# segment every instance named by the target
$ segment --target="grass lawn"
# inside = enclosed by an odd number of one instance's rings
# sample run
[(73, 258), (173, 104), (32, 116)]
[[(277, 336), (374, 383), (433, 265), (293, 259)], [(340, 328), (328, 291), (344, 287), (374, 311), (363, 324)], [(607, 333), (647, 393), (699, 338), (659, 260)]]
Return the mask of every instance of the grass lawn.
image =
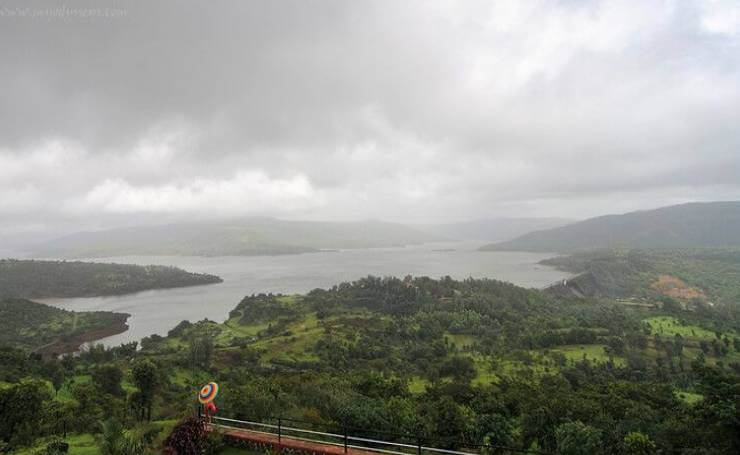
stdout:
[(69, 455), (95, 455), (101, 453), (92, 434), (82, 434), (69, 437), (66, 441), (70, 444)]
[[(70, 445), (68, 453), (70, 455), (98, 455), (101, 453), (92, 434), (74, 434), (69, 436), (63, 440)], [(44, 441), (31, 448), (13, 452), (19, 455), (31, 455), (36, 453), (47, 445), (51, 440), (44, 440)]]

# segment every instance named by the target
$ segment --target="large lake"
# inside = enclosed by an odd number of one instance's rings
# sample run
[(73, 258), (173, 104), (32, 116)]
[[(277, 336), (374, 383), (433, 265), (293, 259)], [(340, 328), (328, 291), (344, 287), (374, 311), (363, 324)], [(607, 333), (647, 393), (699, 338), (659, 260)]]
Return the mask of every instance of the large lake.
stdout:
[(527, 287), (541, 287), (566, 277), (567, 273), (536, 263), (552, 254), (513, 252), (479, 252), (477, 243), (428, 244), (398, 248), (357, 249), (296, 255), (242, 257), (125, 256), (99, 259), (93, 261), (140, 264), (173, 265), (189, 271), (214, 274), (223, 278), (224, 282), (219, 284), (162, 290), (147, 291), (123, 296), (63, 299), (44, 299), (44, 303), (76, 311), (104, 310), (130, 313), (129, 331), (98, 341), (109, 346), (137, 340), (155, 333), (164, 335), (181, 320), (197, 321), (206, 318), (217, 321), (224, 321), (228, 314), (245, 295), (263, 292), (304, 293), (318, 287), (326, 288), (344, 281), (353, 280), (369, 275), (402, 277), (406, 275), (440, 277), (447, 275), (457, 279), (489, 277)]

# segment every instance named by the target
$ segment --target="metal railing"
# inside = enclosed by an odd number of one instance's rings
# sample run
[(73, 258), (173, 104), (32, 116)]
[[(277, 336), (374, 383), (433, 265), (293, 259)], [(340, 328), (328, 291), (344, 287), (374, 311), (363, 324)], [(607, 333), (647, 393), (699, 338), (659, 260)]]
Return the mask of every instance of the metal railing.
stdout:
[[(305, 442), (343, 447), (345, 454), (350, 449), (354, 449), (394, 455), (420, 455), (427, 454), (466, 455), (524, 453), (546, 455), (544, 452), (491, 444), (472, 444), (463, 442), (405, 435), (383, 431), (344, 427), (340, 429), (317, 423), (285, 418), (272, 418), (273, 423), (233, 419), (213, 416), (212, 424), (215, 428), (229, 430), (243, 430), (264, 435), (277, 436), (277, 442), (281, 445), (284, 437)], [(316, 427), (330, 428), (326, 431), (318, 431)], [(312, 428), (301, 427), (300, 423)]]

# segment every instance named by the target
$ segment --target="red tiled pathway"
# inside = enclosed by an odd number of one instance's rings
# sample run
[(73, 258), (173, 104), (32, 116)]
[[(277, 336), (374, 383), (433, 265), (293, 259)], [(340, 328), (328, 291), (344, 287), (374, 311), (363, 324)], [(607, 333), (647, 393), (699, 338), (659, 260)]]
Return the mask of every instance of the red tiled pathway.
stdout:
[[(271, 445), (276, 448), (286, 448), (307, 453), (311, 453), (331, 455), (344, 455), (345, 451), (343, 446), (339, 446), (305, 441), (282, 436), (279, 442), (277, 435), (220, 426), (223, 430), (223, 435), (254, 443)], [(378, 452), (348, 448), (346, 453), (349, 455), (378, 455)]]

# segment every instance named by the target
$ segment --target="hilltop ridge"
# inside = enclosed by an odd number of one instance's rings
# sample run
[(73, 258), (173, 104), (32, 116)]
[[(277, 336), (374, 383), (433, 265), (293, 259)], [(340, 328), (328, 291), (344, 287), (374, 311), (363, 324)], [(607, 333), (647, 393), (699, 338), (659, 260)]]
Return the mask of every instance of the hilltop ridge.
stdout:
[(740, 201), (690, 203), (622, 214), (600, 216), (557, 228), (532, 232), (508, 241), (482, 246), (481, 251), (498, 251), (573, 252), (598, 249), (621, 248), (716, 248), (740, 246)]
[(126, 255), (155, 255), (238, 256), (293, 254), (306, 253), (329, 249), (388, 247), (421, 243), (436, 240), (435, 236), (398, 224), (371, 220), (355, 222), (292, 221), (265, 217), (257, 217), (233, 220), (185, 223), (164, 225), (121, 228), (92, 232), (80, 232), (37, 245), (31, 249), (36, 257), (102, 257)]

